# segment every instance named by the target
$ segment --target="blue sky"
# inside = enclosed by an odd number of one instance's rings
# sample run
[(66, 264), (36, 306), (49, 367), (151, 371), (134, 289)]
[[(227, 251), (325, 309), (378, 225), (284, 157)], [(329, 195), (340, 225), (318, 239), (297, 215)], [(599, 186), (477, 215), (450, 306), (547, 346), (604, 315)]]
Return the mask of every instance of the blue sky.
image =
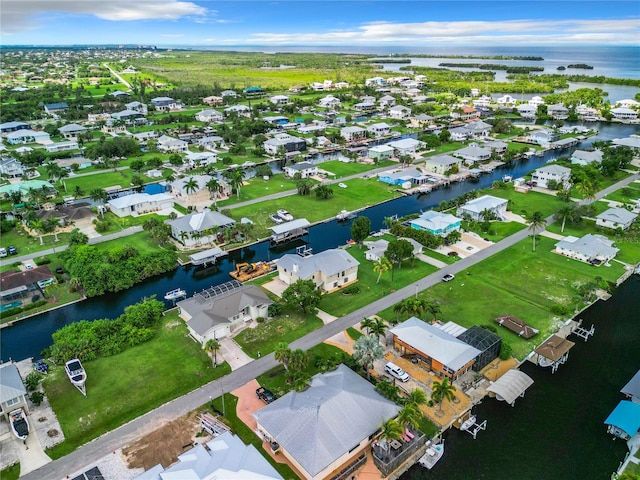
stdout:
[(640, 45), (640, 4), (637, 0), (608, 2), (588, 0), (558, 1), (496, 1), (492, 2), (447, 0), (443, 1), (318, 1), (300, 0), (270, 1), (130, 0), (3, 0), (0, 21), (2, 45), (34, 44), (40, 45), (97, 44), (191, 45), (210, 46), (273, 45), (399, 45), (416, 46), (427, 45), (526, 46), (569, 45)]

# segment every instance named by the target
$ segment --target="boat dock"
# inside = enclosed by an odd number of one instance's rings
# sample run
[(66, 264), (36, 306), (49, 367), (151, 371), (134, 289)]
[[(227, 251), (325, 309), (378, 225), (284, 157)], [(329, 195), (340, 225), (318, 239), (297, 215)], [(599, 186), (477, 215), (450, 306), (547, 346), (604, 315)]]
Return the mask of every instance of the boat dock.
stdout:
[(309, 233), (308, 229), (311, 225), (308, 220), (303, 218), (304, 219), (298, 219), (278, 225), (269, 228), (273, 233), (270, 238), (270, 245), (278, 245), (296, 240), (301, 238)]
[(240, 263), (236, 264), (236, 270), (229, 273), (231, 277), (240, 282), (245, 282), (272, 272), (276, 269), (276, 263), (273, 261), (267, 262), (261, 261), (254, 263)]

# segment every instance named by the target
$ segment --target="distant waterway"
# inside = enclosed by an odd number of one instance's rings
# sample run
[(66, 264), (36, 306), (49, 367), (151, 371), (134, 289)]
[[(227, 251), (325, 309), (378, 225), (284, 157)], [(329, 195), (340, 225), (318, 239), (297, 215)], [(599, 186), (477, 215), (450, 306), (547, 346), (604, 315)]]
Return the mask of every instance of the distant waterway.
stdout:
[[(51, 334), (63, 326), (81, 320), (93, 320), (103, 318), (114, 318), (122, 313), (125, 307), (152, 295), (157, 295), (160, 300), (167, 291), (177, 288), (185, 289), (189, 295), (208, 287), (230, 281), (229, 272), (233, 270), (237, 262), (251, 262), (276, 259), (287, 253), (295, 253), (295, 244), (278, 250), (270, 249), (267, 241), (231, 252), (215, 266), (207, 268), (188, 266), (149, 279), (128, 290), (92, 298), (51, 311), (17, 322), (11, 327), (0, 330), (0, 356), (5, 361), (10, 357), (17, 361), (31, 356), (38, 357), (42, 351), (52, 343)], [(436, 207), (442, 201), (454, 198), (471, 190), (486, 188), (506, 174), (516, 178), (561, 155), (569, 155), (571, 150), (549, 152), (543, 157), (532, 157), (526, 160), (514, 162), (482, 176), (476, 182), (468, 181), (453, 184), (449, 187), (438, 189), (428, 194), (403, 197), (368, 208), (364, 214), (371, 219), (372, 230), (383, 228), (383, 218), (397, 214), (401, 216)], [(334, 220), (322, 223), (310, 228), (308, 243), (317, 252), (345, 244), (350, 238), (350, 222), (339, 223)], [(603, 129), (602, 135), (624, 137), (640, 130), (640, 126), (603, 124), (593, 127)], [(600, 138), (600, 134), (592, 138)]]
[(473, 410), (479, 421), (487, 420), (487, 429), (478, 433), (476, 440), (469, 434), (453, 428), (445, 433), (445, 454), (431, 472), (414, 465), (400, 480), (607, 480), (618, 467), (627, 450), (625, 442), (611, 439), (603, 422), (623, 397), (619, 392), (640, 367), (640, 276), (632, 275), (609, 300), (598, 302), (579, 315), (585, 326), (596, 325), (595, 335), (586, 342), (572, 334), (569, 338), (577, 344), (570, 352), (568, 360), (555, 374), (526, 361), (521, 370), (533, 378), (534, 383), (526, 392), (524, 397), (516, 400), (514, 407), (487, 397)]

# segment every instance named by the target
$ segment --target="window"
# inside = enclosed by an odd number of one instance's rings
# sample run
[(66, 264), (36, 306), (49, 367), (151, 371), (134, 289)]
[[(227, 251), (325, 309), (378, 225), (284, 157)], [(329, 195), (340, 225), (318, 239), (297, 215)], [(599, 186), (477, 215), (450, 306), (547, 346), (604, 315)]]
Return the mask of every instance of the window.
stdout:
[(5, 402), (7, 406), (12, 406), (16, 404), (20, 403), (20, 398), (18, 397), (11, 399)]

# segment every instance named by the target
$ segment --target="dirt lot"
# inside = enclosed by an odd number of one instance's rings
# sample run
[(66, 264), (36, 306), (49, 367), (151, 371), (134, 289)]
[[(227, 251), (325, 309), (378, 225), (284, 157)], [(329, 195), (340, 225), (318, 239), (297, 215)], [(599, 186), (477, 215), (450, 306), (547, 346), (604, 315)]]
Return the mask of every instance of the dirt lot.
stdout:
[(142, 468), (146, 470), (160, 463), (166, 468), (177, 461), (178, 456), (191, 448), (196, 440), (199, 443), (206, 442), (212, 438), (208, 435), (196, 438), (196, 434), (201, 431), (199, 418), (197, 413), (193, 412), (168, 423), (123, 449), (122, 452), (129, 468)]

